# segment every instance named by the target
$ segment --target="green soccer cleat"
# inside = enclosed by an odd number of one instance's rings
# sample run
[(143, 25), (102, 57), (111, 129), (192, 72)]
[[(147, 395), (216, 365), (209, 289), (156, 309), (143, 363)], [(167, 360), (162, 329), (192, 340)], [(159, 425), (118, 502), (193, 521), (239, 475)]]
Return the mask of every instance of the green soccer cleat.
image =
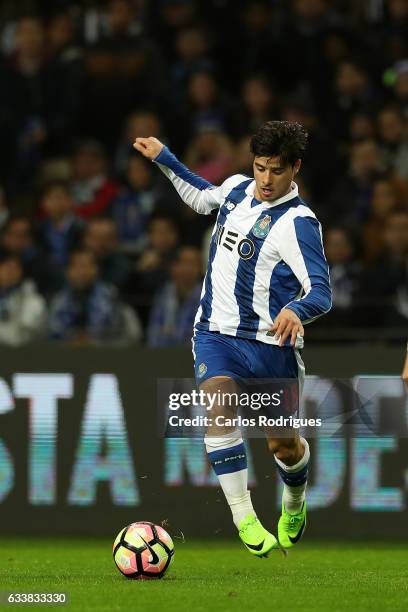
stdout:
[(301, 510), (298, 514), (291, 514), (286, 511), (282, 500), (282, 513), (278, 525), (278, 537), (280, 545), (285, 548), (289, 548), (295, 545), (301, 538), (306, 526), (306, 501), (304, 501)]
[(239, 536), (246, 547), (253, 555), (260, 557), (267, 557), (269, 552), (274, 549), (278, 549), (279, 545), (277, 539), (262, 526), (258, 518), (254, 514), (250, 513), (245, 518), (241, 520), (239, 527)]

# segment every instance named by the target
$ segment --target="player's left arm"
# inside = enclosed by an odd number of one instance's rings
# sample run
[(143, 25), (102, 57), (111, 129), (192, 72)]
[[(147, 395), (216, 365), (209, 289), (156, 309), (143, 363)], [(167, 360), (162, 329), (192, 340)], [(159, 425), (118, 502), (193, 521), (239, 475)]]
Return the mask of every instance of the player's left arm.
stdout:
[(303, 325), (313, 321), (330, 310), (331, 306), (331, 292), (328, 265), (324, 254), (320, 224), (316, 218), (299, 216), (290, 220), (282, 235), (279, 248), (282, 259), (292, 270), (301, 284), (304, 294), (301, 298), (290, 302), (283, 308), (275, 320), (272, 330), (280, 339), (278, 345), (282, 346), (290, 334), (292, 346), (295, 344), (297, 333), (304, 334)]

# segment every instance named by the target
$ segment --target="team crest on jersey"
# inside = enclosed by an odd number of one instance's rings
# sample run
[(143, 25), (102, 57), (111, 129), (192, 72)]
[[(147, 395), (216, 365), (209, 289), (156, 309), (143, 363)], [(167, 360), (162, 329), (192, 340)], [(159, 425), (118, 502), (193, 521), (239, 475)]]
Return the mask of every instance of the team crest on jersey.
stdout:
[(232, 211), (236, 206), (236, 204), (232, 202), (228, 201), (225, 204), (226, 208), (230, 211)]
[(266, 216), (258, 220), (253, 226), (251, 232), (258, 238), (262, 238), (262, 239), (266, 237), (270, 229), (271, 220), (271, 216), (270, 215), (266, 215)]
[(198, 376), (200, 377), (204, 376), (207, 371), (207, 367), (205, 363), (201, 363), (198, 368)]

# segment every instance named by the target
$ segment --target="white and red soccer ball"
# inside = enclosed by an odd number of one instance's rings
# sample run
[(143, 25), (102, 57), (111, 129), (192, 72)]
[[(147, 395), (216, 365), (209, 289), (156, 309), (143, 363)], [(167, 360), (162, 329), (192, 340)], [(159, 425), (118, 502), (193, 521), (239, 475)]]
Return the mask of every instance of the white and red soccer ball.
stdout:
[(113, 547), (113, 557), (116, 565), (121, 573), (127, 577), (133, 579), (145, 579), (162, 578), (166, 572), (172, 560), (174, 553), (174, 545), (170, 536), (162, 527), (146, 521), (133, 523), (121, 530), (115, 540)]

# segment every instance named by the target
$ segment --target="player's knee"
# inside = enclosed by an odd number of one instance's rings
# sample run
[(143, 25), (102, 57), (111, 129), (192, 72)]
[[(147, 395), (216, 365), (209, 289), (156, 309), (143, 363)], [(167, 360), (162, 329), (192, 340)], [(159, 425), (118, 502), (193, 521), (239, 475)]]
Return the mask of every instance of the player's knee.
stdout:
[(271, 452), (273, 452), (278, 459), (285, 463), (290, 464), (295, 457), (297, 457), (299, 449), (298, 447), (299, 443), (297, 438), (289, 439), (269, 438), (267, 441), (268, 447)]

